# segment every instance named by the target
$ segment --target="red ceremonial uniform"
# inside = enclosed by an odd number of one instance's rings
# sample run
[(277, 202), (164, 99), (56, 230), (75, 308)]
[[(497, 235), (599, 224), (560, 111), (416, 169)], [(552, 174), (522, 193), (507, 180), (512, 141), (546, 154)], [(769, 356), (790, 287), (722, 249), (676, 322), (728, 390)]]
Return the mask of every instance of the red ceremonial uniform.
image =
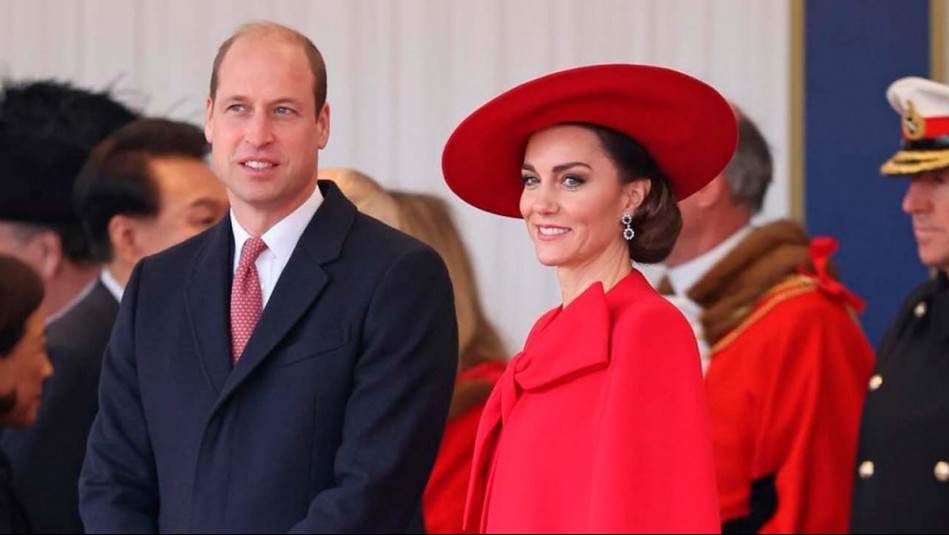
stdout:
[(727, 531), (755, 531), (762, 533), (847, 533), (860, 413), (873, 363), (873, 351), (854, 317), (853, 309), (862, 306), (828, 271), (829, 257), (836, 245), (831, 241), (817, 239), (811, 247), (811, 262), (815, 267), (814, 273), (790, 275), (759, 297), (738, 326), (714, 343), (706, 383), (712, 416), (712, 427), (722, 517)]
[(523, 350), (510, 364), (489, 398), (479, 427), (466, 515), (466, 528), (489, 532), (543, 533), (548, 532), (716, 532), (720, 529), (707, 407), (696, 343), (690, 327), (681, 314), (634, 271), (605, 294), (601, 283), (594, 284), (568, 306), (548, 312), (535, 324)]

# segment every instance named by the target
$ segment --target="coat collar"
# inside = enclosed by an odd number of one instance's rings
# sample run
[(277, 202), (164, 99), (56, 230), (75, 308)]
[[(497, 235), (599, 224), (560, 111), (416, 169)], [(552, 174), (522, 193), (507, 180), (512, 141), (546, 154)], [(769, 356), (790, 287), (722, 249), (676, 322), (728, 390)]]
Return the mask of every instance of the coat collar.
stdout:
[(202, 366), (211, 386), (218, 395), (217, 408), (266, 358), (307, 311), (330, 281), (322, 267), (340, 257), (348, 233), (356, 217), (356, 209), (342, 194), (334, 182), (318, 181), (325, 202), (310, 221), (280, 278), (242, 357), (231, 369), (229, 307), (234, 249), (233, 236), (230, 219), (226, 218), (211, 230), (204, 250), (199, 254), (187, 286), (187, 308)]
[(647, 291), (652, 291), (644, 277), (635, 270), (605, 294), (602, 283), (595, 283), (565, 308), (559, 307), (545, 314), (535, 325), (527, 339), (524, 350), (513, 359), (489, 398), (482, 414), (474, 453), (472, 477), (470, 481), (464, 521), (466, 529), (470, 529), (476, 519), (484, 524), (484, 509), (490, 488), (490, 480), (495, 449), (504, 423), (524, 392), (537, 391), (555, 386), (589, 373), (604, 369), (609, 365), (613, 318), (616, 312)]
[(512, 375), (522, 390), (535, 390), (555, 385), (592, 370), (605, 367), (609, 361), (610, 312), (603, 284), (598, 282), (591, 286), (566, 307), (557, 308), (543, 316), (531, 332), (523, 350), (512, 362)]

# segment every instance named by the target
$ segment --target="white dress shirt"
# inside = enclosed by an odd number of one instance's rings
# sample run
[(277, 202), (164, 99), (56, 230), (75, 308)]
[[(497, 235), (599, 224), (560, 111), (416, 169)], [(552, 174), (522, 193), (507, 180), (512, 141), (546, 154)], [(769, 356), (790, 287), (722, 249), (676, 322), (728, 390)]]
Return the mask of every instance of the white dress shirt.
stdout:
[(702, 307), (687, 296), (687, 292), (713, 268), (738, 246), (752, 231), (753, 227), (747, 225), (709, 251), (689, 261), (667, 270), (666, 275), (675, 294), (665, 297), (677, 307), (688, 320), (696, 335), (702, 360), (703, 372), (707, 372), (710, 363), (711, 349), (708, 345), (700, 321)]
[[(323, 202), (323, 198), (318, 186), (313, 194), (297, 209), (268, 230), (261, 238), (267, 246), (267, 250), (260, 254), (255, 262), (262, 291), (263, 308), (265, 308), (274, 290), (281, 275), (307, 226)], [(236, 273), (244, 243), (252, 237), (238, 222), (232, 210), (230, 214), (235, 243), (235, 251), (233, 263), (233, 273)]]

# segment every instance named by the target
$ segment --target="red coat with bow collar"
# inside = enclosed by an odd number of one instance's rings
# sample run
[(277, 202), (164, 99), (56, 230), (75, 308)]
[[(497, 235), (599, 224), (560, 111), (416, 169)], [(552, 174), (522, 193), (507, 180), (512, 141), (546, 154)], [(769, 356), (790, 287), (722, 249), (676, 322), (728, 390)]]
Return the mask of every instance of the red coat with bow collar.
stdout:
[(672, 305), (657, 294), (636, 270), (605, 294), (601, 283), (593, 285), (567, 307), (546, 313), (534, 326), (522, 353), (515, 357), (488, 400), (479, 428), (466, 513), (466, 529), (484, 532), (534, 533), (679, 532), (717, 532), (720, 528), (707, 407), (696, 343), (689, 324)]

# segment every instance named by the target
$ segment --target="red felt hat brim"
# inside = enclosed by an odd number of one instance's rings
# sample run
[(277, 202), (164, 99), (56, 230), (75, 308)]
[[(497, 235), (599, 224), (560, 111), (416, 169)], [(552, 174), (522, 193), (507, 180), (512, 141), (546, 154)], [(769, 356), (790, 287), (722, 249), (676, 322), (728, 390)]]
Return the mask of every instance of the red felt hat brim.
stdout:
[(737, 144), (737, 126), (734, 112), (726, 100), (712, 87), (683, 73), (662, 67), (626, 64), (615, 64), (576, 68), (547, 75), (516, 87), (502, 94), (475, 111), (459, 125), (447, 141), (443, 154), (442, 167), (446, 183), (459, 197), (477, 208), (500, 215), (520, 218), (519, 201), (522, 190), (521, 169), (527, 141), (533, 133), (558, 124), (573, 122), (598, 124), (625, 133), (644, 146), (670, 181), (677, 199), (682, 200), (700, 189), (718, 175), (729, 162)]

